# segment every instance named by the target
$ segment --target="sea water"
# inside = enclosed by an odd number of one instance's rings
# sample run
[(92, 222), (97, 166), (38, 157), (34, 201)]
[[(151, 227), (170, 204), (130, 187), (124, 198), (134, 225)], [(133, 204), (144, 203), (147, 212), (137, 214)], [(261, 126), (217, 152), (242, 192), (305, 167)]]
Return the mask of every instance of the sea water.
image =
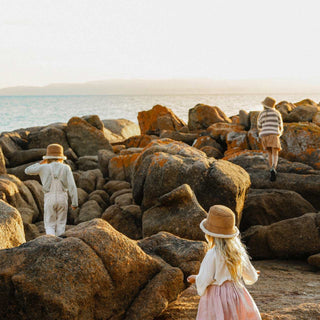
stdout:
[[(152, 108), (155, 104), (160, 104), (169, 108), (180, 118), (187, 123), (188, 119), (188, 111), (197, 104), (201, 103), (213, 106), (217, 106), (229, 116), (238, 114), (239, 110), (243, 109), (247, 111), (262, 110), (261, 102), (267, 95), (257, 94), (245, 94), (240, 95), (234, 94), (214, 94), (210, 95), (205, 95), (90, 95), (34, 96), (0, 96), (0, 133), (6, 131), (11, 131), (15, 129), (46, 125), (58, 122), (67, 122), (71, 117), (97, 114), (102, 119), (127, 119), (137, 123), (137, 116), (139, 111), (148, 110)], [(312, 99), (319, 104), (320, 99), (320, 94), (315, 95), (291, 94), (267, 94), (273, 97), (279, 102), (284, 100), (294, 103), (306, 98)]]

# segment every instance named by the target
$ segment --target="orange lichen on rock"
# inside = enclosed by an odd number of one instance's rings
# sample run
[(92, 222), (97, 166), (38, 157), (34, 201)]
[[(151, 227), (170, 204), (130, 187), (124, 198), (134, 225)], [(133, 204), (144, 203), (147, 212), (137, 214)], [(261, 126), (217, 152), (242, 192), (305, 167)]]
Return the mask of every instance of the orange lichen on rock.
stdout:
[(148, 145), (151, 141), (158, 138), (157, 136), (142, 134), (143, 135), (133, 136), (124, 141), (126, 148), (143, 148)]
[(217, 139), (219, 138), (224, 141), (226, 140), (226, 135), (231, 132), (240, 132), (244, 131), (244, 126), (238, 124), (228, 123), (216, 123), (208, 127), (207, 131), (210, 135), (212, 138)]
[(187, 125), (174, 114), (172, 110), (166, 107), (160, 105), (156, 105), (150, 110), (146, 111), (142, 111), (138, 113), (138, 120), (141, 132), (143, 134), (150, 132), (151, 133), (159, 133), (161, 129), (172, 130), (178, 130)]

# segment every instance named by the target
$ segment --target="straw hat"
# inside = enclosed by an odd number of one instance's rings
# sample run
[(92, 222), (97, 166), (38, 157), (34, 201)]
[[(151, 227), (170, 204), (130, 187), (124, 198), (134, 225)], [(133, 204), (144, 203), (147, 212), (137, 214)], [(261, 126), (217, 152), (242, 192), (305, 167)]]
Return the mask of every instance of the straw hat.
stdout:
[(200, 227), (203, 232), (214, 237), (221, 238), (232, 238), (238, 235), (239, 231), (235, 224), (235, 216), (232, 210), (225, 206), (221, 205), (215, 205), (210, 207), (207, 218), (200, 223)]
[(47, 146), (47, 148), (46, 155), (42, 157), (44, 158), (42, 159), (60, 159), (64, 160), (68, 159), (64, 156), (63, 151), (63, 147), (59, 144), (51, 144)]
[(276, 100), (270, 97), (266, 97), (264, 100), (264, 101), (261, 102), (265, 107), (270, 108), (275, 108)]

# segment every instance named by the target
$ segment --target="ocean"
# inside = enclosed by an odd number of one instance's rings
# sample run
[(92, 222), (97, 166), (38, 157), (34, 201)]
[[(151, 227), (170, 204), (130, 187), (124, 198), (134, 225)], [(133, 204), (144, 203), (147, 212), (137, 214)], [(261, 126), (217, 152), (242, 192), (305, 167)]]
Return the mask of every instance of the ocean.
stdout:
[[(6, 131), (37, 126), (42, 126), (57, 122), (67, 122), (72, 116), (80, 116), (96, 114), (102, 119), (117, 119), (124, 118), (137, 123), (137, 116), (139, 111), (151, 109), (155, 104), (160, 104), (169, 108), (180, 118), (187, 123), (188, 119), (188, 111), (199, 103), (207, 104), (213, 106), (217, 106), (229, 116), (238, 114), (239, 110), (243, 109), (247, 111), (262, 110), (261, 101), (265, 98), (266, 94), (211, 94), (204, 95), (81, 95), (59, 96), (0, 96), (0, 133)], [(292, 103), (308, 98), (320, 103), (320, 94), (273, 94), (267, 94), (273, 97), (279, 102), (285, 100)]]

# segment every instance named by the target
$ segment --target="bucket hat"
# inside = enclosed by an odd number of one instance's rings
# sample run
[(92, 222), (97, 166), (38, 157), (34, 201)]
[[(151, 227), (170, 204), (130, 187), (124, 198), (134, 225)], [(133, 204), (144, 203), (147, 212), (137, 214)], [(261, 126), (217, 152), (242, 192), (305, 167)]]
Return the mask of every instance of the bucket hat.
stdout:
[(270, 108), (275, 108), (276, 100), (270, 97), (266, 97), (264, 100), (264, 101), (261, 102), (265, 107)]
[(42, 159), (58, 159), (64, 160), (68, 159), (64, 156), (63, 151), (63, 147), (59, 144), (51, 144), (47, 146), (47, 148), (46, 155), (42, 157), (44, 158)]
[(239, 231), (235, 224), (235, 216), (232, 210), (225, 206), (221, 205), (215, 205), (210, 207), (207, 218), (200, 223), (200, 227), (203, 232), (214, 237), (221, 238), (232, 238), (238, 235)]

